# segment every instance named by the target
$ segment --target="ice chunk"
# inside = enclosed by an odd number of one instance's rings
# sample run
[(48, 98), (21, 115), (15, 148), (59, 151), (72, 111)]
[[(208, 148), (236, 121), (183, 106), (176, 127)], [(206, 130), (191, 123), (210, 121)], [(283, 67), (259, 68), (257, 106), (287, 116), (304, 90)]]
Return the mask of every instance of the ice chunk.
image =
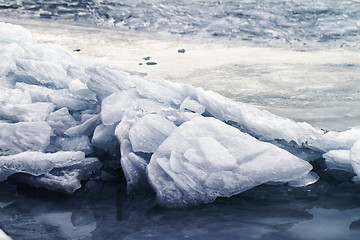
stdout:
[(13, 104), (27, 104), (32, 103), (31, 98), (31, 97), (28, 91), (23, 91), (19, 89), (15, 89), (3, 88), (4, 89), (0, 89), (0, 103)]
[(351, 149), (350, 151), (351, 167), (352, 165), (354, 172), (358, 175), (356, 176), (360, 177), (360, 140), (358, 140)]
[(54, 144), (57, 148), (58, 147), (57, 151), (61, 150), (64, 151), (81, 151), (85, 153), (85, 154), (89, 154), (93, 152), (92, 147), (88, 137), (86, 136), (80, 136), (78, 137), (70, 137), (66, 138), (62, 137), (57, 137)]
[[(54, 164), (50, 161), (44, 160), (46, 161), (37, 161), (33, 159), (24, 159), (23, 156), (11, 155), (13, 156), (1, 156), (0, 159), (0, 181), (4, 181), (5, 180), (10, 176), (16, 173), (28, 173), (33, 175), (38, 176), (47, 172), (54, 168)], [(35, 152), (38, 153), (40, 152)]]
[(134, 192), (138, 192), (142, 190), (147, 186), (148, 186), (147, 179), (145, 174), (145, 170), (148, 163), (141, 157), (135, 154), (132, 149), (131, 143), (126, 139), (121, 142), (121, 164), (127, 183), (127, 192), (129, 193)]
[(34, 102), (51, 102), (55, 104), (57, 108), (61, 108), (65, 107), (70, 110), (74, 110), (76, 111), (86, 109), (90, 109), (94, 108), (94, 102), (87, 99), (84, 99), (78, 96), (75, 96), (66, 89), (52, 89), (47, 87), (28, 84), (20, 82), (16, 82), (16, 87), (25, 91), (29, 91), (33, 103)]
[(268, 143), (261, 142), (247, 134), (241, 132), (237, 129), (213, 118), (197, 117), (177, 128), (170, 135), (155, 151), (147, 168), (147, 175), (150, 183), (157, 195), (158, 204), (168, 207), (180, 207), (189, 206), (212, 202), (218, 197), (228, 197), (269, 181), (279, 181), (286, 182), (295, 180), (306, 176), (312, 167), (309, 163), (296, 157), (288, 152)]
[(56, 168), (51, 171), (40, 176), (22, 175), (18, 175), (14, 178), (18, 181), (24, 182), (32, 186), (37, 187), (42, 187), (49, 190), (54, 191), (62, 192), (67, 194), (71, 194), (75, 191), (81, 187), (81, 181), (88, 180), (91, 176), (93, 172), (99, 170), (102, 165), (97, 158), (86, 158), (71, 166), (64, 168)]
[(171, 83), (164, 80), (156, 80), (152, 79), (152, 80), (145, 81), (142, 79), (134, 79), (136, 84), (136, 88), (138, 92), (142, 97), (153, 100), (156, 102), (160, 102), (162, 103), (180, 105), (181, 103), (185, 98), (185, 96), (181, 93), (180, 88), (181, 90), (180, 86), (175, 83)]
[(66, 71), (61, 64), (53, 61), (47, 61), (36, 59), (19, 59), (19, 57), (16, 61), (16, 68), (15, 73), (19, 80), (21, 79), (21, 81), (32, 84), (50, 86), (56, 88), (65, 88), (66, 86), (63, 81), (58, 81), (58, 79), (66, 79)]
[[(103, 125), (105, 124), (101, 124), (96, 127), (96, 128), (93, 134), (92, 140), (91, 141), (93, 146), (102, 150), (107, 153), (106, 158), (102, 158), (102, 161), (106, 167), (110, 167), (114, 169), (117, 169), (121, 167), (120, 164), (120, 149), (119, 142), (115, 135), (115, 133), (116, 125), (109, 126)], [(94, 152), (99, 152), (96, 148)], [(99, 154), (103, 155), (103, 153)]]
[(17, 154), (8, 156), (0, 156), (0, 181), (4, 180), (9, 176), (15, 173), (25, 173), (37, 176), (50, 172), (53, 168), (66, 167), (76, 164), (80, 162), (85, 158), (85, 154), (82, 152), (61, 152), (61, 151), (54, 153), (45, 153), (39, 152), (28, 151)]
[(150, 99), (142, 98), (140, 96), (135, 88), (130, 88), (132, 89), (116, 92), (114, 93), (103, 100), (101, 106), (101, 116), (102, 122), (106, 125), (112, 125), (121, 121), (123, 117), (133, 111), (132, 115), (143, 115), (147, 113), (156, 113), (164, 117), (173, 117), (177, 115), (177, 111), (172, 107), (170, 105), (159, 102), (154, 101)]
[(116, 125), (107, 126), (103, 124), (100, 124), (95, 128), (92, 139), (92, 145), (99, 148), (111, 153), (114, 152), (114, 146), (117, 146), (117, 140), (115, 136), (115, 131)]
[(37, 122), (44, 121), (47, 116), (55, 109), (55, 105), (53, 103), (43, 102), (42, 103), (38, 102), (40, 103), (20, 104), (7, 104), (1, 105), (0, 103), (0, 117), (11, 120), (17, 122), (21, 121), (24, 122)]
[(205, 112), (205, 107), (197, 101), (193, 100), (189, 97), (188, 97), (181, 103), (180, 107), (180, 111), (190, 111), (195, 113), (202, 114)]
[(2, 22), (0, 22), (0, 42), (1, 44), (16, 43), (20, 44), (27, 43), (32, 43), (36, 42), (33, 39), (31, 33), (26, 30), (20, 26)]
[(22, 122), (13, 124), (9, 123), (0, 123), (0, 156), (14, 154), (29, 150), (30, 151), (44, 151), (50, 143), (50, 136), (52, 131), (50, 126), (45, 122)]
[(131, 128), (135, 123), (141, 116), (140, 114), (140, 116), (134, 112), (127, 112), (127, 113), (123, 118), (121, 122), (117, 125), (115, 130), (115, 134), (118, 139), (120, 143), (124, 140), (126, 139), (129, 140), (129, 131)]
[(288, 182), (289, 186), (297, 187), (301, 187), (310, 185), (318, 181), (319, 177), (320, 179), (319, 175), (314, 172), (309, 172), (307, 175), (298, 179), (291, 181)]
[(351, 165), (350, 155), (350, 151), (348, 150), (332, 150), (322, 155), (325, 158), (326, 164), (329, 169), (337, 169), (350, 172), (353, 173), (353, 169)]
[(133, 192), (137, 192), (143, 190), (145, 185), (148, 185), (145, 173), (145, 169), (148, 162), (140, 156), (136, 155), (133, 150), (129, 138), (129, 131), (131, 128), (139, 118), (137, 114), (133, 115), (134, 112), (127, 112), (120, 123), (117, 126), (115, 130), (115, 134), (120, 144), (120, 149), (121, 157), (120, 161), (127, 183), (127, 189), (128, 193)]
[(137, 103), (136, 99), (139, 98), (138, 94), (136, 90), (137, 89), (131, 89), (126, 91), (116, 92), (114, 93), (102, 101), (101, 116), (102, 122), (106, 125), (112, 125), (116, 123), (121, 121), (124, 115), (127, 110), (136, 109), (137, 105)]
[(159, 145), (165, 140), (176, 127), (173, 123), (160, 116), (156, 114), (147, 114), (135, 123), (135, 125), (130, 129), (129, 134), (129, 138), (131, 142), (132, 147), (135, 152), (144, 152), (149, 153), (154, 152)]
[(128, 74), (121, 70), (109, 67), (105, 67), (98, 65), (94, 65), (92, 66), (87, 66), (85, 69), (85, 73), (89, 76), (89, 80), (86, 84), (91, 91), (96, 92), (99, 99), (102, 100), (106, 97), (117, 91), (130, 89), (135, 87), (135, 85)]
[(88, 89), (87, 85), (78, 79), (74, 79), (76, 80), (72, 80), (69, 84), (69, 88), (70, 92), (74, 95), (82, 98), (86, 100), (93, 101), (97, 101), (95, 93)]
[(310, 147), (319, 149), (325, 152), (332, 150), (345, 149), (350, 149), (359, 138), (360, 140), (360, 126), (349, 129), (350, 130), (340, 132), (332, 131), (328, 132), (322, 136), (318, 138), (314, 139), (308, 143)]
[(68, 128), (73, 127), (77, 124), (76, 120), (69, 113), (68, 109), (64, 107), (56, 111), (49, 114), (45, 119), (47, 123), (51, 126), (53, 130), (56, 135), (64, 135), (64, 133)]
[(96, 127), (98, 125), (101, 123), (100, 119), (100, 115), (94, 115), (81, 124), (77, 125), (66, 130), (65, 133), (68, 136), (79, 136), (84, 135), (88, 136), (88, 135), (92, 134)]
[(179, 111), (178, 117), (176, 120), (176, 124), (180, 125), (184, 122), (191, 120), (191, 119), (200, 115), (204, 113), (205, 111), (205, 107), (197, 101), (194, 100), (189, 97), (187, 97), (182, 103), (180, 106)]
[(313, 128), (312, 126), (306, 123), (299, 123), (289, 119), (277, 116), (268, 112), (257, 109), (238, 102), (235, 102), (212, 91), (205, 91), (201, 89), (197, 89), (193, 90), (187, 90), (194, 93), (190, 94), (194, 99), (198, 99), (200, 103), (205, 107), (207, 112), (217, 119), (237, 125), (253, 136), (263, 140), (270, 141), (278, 139), (282, 139), (289, 143), (293, 141), (300, 147), (310, 139), (320, 137), (323, 133), (321, 130)]

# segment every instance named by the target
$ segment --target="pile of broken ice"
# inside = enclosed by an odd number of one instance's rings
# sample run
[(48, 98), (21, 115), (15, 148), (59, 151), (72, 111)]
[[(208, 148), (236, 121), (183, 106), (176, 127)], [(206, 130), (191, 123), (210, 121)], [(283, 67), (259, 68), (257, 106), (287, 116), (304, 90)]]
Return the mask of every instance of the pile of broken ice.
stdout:
[(218, 197), (228, 197), (264, 183), (286, 183), (292, 186), (303, 186), (316, 182), (318, 174), (311, 172), (312, 166), (309, 162), (323, 155), (329, 168), (347, 171), (360, 176), (360, 127), (343, 132), (324, 132), (305, 123), (300, 123), (232, 101), (220, 95), (184, 84), (177, 84), (162, 80), (145, 80), (133, 73), (103, 65), (87, 63), (73, 56), (63, 49), (51, 44), (38, 44), (27, 31), (20, 27), (0, 22), (0, 182), (10, 178), (16, 181), (51, 190), (71, 193), (80, 188), (82, 181), (93, 177), (95, 172), (98, 180), (105, 180), (112, 176), (113, 169), (122, 169), (127, 181), (128, 193), (148, 191), (150, 186), (156, 193), (158, 204), (168, 207), (182, 207), (212, 202)]

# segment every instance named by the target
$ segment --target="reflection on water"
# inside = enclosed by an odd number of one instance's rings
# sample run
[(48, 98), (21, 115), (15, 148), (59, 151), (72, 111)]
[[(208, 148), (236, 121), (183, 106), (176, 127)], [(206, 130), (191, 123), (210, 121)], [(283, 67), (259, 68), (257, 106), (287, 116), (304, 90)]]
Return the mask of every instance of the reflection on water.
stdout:
[(317, 184), (303, 188), (291, 188), (285, 185), (263, 185), (230, 198), (219, 199), (212, 204), (194, 208), (184, 209), (163, 209), (156, 206), (153, 195), (149, 194), (142, 196), (126, 196), (125, 186), (118, 182), (110, 182), (104, 183), (93, 181), (88, 182), (86, 186), (71, 196), (67, 196), (22, 186), (18, 186), (8, 181), (0, 184), (0, 228), (15, 239), (196, 239), (344, 239), (357, 239), (360, 235), (360, 187), (350, 182), (340, 182), (320, 180)]

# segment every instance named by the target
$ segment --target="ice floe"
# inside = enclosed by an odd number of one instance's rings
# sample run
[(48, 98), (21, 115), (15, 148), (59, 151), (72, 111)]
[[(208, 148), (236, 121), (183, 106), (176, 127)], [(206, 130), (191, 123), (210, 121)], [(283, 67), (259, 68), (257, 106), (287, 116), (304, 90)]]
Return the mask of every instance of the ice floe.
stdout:
[(303, 186), (317, 182), (318, 174), (311, 172), (312, 166), (308, 161), (314, 160), (323, 154), (329, 168), (347, 171), (360, 176), (359, 144), (360, 128), (355, 128), (342, 132), (325, 132), (306, 123), (300, 123), (233, 101), (214, 92), (208, 91), (185, 84), (174, 83), (163, 80), (146, 80), (133, 73), (107, 66), (86, 62), (75, 57), (60, 47), (50, 44), (38, 44), (27, 31), (20, 27), (0, 22), (0, 155), (0, 180), (11, 179), (34, 186), (70, 194), (81, 187), (82, 181), (93, 177), (100, 180), (104, 176), (109, 176), (121, 168), (125, 176), (129, 193), (154, 190), (159, 204), (168, 207), (184, 207), (212, 202), (218, 197), (228, 197), (264, 183), (287, 183), (291, 186)]

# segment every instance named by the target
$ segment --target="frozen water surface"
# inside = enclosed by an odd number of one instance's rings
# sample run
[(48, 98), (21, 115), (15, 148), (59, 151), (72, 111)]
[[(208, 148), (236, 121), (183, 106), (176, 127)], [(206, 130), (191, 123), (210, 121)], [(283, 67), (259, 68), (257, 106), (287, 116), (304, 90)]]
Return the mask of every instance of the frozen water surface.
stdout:
[[(359, 85), (358, 1), (244, 1), (110, 1), (6, 1), (0, 1), (0, 21), (17, 23), (31, 30), (32, 34), (19, 26), (0, 24), (0, 212), (0, 239), (6, 239), (239, 239), (359, 239), (360, 233), (359, 178), (360, 174)], [(220, 93), (208, 92), (185, 83)], [(183, 208), (167, 209), (162, 206)], [(262, 111), (251, 106), (272, 112)]]
[(229, 199), (219, 199), (211, 204), (194, 208), (175, 210), (164, 209), (154, 206), (154, 198), (150, 196), (131, 198), (124, 191), (125, 186), (117, 183), (104, 183), (88, 182), (87, 186), (70, 196), (57, 195), (53, 193), (40, 191), (23, 186), (16, 187), (10, 183), (1, 183), (1, 204), (0, 219), (2, 229), (14, 239), (152, 239), (191, 239), (195, 238), (206, 239), (234, 239), (238, 238), (255, 239), (307, 239), (311, 238), (324, 239), (358, 239), (360, 233), (359, 224), (359, 189), (354, 187), (352, 183), (325, 182), (321, 181), (309, 187), (293, 189), (286, 186), (274, 186), (264, 185), (245, 192)]

